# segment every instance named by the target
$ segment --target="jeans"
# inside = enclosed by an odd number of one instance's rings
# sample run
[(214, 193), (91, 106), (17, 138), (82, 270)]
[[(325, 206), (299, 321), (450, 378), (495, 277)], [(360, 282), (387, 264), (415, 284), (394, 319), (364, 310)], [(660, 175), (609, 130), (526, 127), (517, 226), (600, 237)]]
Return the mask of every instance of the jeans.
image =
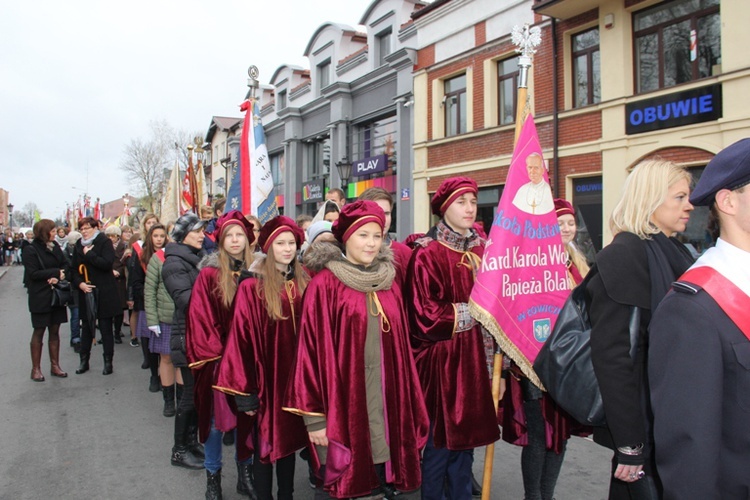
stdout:
[[(474, 450), (450, 450), (446, 448), (434, 448), (433, 433), (431, 428), (428, 442), (424, 451), (422, 466), (422, 499), (429, 500), (442, 500), (445, 496), (450, 500), (466, 500), (472, 498), (472, 468), (474, 456)], [(445, 487), (447, 478), (447, 489)]]
[(213, 474), (219, 471), (222, 467), (222, 432), (216, 429), (212, 418), (210, 431), (204, 445), (205, 458), (204, 463), (206, 470)]
[(72, 343), (80, 343), (80, 327), (81, 329), (79, 314), (79, 306), (69, 306), (70, 316), (70, 328), (71, 334), (70, 338)]

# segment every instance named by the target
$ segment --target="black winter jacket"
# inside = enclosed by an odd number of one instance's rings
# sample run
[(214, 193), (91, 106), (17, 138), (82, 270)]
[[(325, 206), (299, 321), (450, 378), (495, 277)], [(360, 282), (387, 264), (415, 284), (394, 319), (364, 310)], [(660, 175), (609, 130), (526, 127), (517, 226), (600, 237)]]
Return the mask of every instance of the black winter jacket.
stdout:
[[(72, 282), (75, 290), (79, 292), (79, 307), (85, 308), (84, 292), (80, 290), (79, 285), (85, 281), (84, 276), (81, 272), (81, 264), (85, 265), (89, 282), (96, 287), (97, 302), (97, 318), (110, 318), (122, 313), (120, 306), (120, 301), (113, 272), (113, 265), (115, 258), (114, 248), (111, 241), (104, 233), (100, 232), (93, 241), (91, 250), (84, 254), (82, 240), (77, 241), (73, 257)], [(81, 317), (85, 317), (85, 311), (81, 311)]]
[(170, 342), (172, 363), (178, 367), (187, 366), (185, 342), (185, 320), (193, 286), (199, 274), (198, 264), (205, 253), (202, 249), (197, 249), (181, 243), (168, 243), (165, 249), (165, 260), (162, 270), (162, 278), (165, 286), (175, 305)]
[(60, 278), (60, 270), (64, 270), (67, 278), (71, 275), (62, 251), (55, 242), (51, 251), (42, 241), (34, 240), (33, 243), (27, 245), (22, 252), (22, 260), (25, 270), (25, 283), (27, 287), (29, 311), (33, 313), (48, 313), (52, 311), (51, 303), (52, 297), (51, 287), (47, 282), (48, 278)]

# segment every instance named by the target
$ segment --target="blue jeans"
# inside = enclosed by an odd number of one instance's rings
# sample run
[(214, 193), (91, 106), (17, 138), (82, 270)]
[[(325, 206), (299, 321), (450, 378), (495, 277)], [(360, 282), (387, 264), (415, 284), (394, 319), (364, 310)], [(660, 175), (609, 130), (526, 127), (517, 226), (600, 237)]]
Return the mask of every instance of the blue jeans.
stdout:
[[(216, 429), (213, 418), (212, 419), (209, 434), (204, 444), (204, 454), (205, 452), (204, 466), (206, 470), (213, 474), (219, 471), (222, 467), (222, 441), (223, 433)], [(252, 455), (250, 458), (242, 462), (242, 464), (252, 463)], [(235, 444), (237, 441), (236, 430), (232, 430), (235, 434)], [(237, 462), (237, 455), (235, 450), (235, 459)]]
[(69, 306), (70, 315), (70, 319), (71, 343), (80, 343), (80, 325), (79, 310), (78, 306)]

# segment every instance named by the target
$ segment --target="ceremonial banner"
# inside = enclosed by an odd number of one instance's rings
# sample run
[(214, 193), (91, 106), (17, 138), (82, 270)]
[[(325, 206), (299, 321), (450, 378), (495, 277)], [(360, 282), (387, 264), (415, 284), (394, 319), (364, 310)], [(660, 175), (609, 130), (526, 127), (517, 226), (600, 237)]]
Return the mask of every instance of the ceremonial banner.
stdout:
[(160, 220), (167, 224), (176, 221), (181, 214), (180, 200), (181, 198), (181, 187), (179, 165), (176, 161), (161, 199), (160, 216)]
[(180, 201), (180, 215), (190, 212), (196, 213), (194, 199), (195, 174), (191, 166), (188, 166), (182, 181), (182, 191)]
[(562, 305), (569, 294), (569, 284), (566, 265), (567, 258), (560, 234), (547, 172), (533, 118), (530, 114), (524, 124), (517, 141), (507, 179), (489, 235), (481, 264), (470, 299), (470, 311), (495, 338), (503, 352), (511, 358), (534, 384), (541, 387), (541, 383), (533, 370), (533, 362), (550, 333)]
[(240, 210), (244, 215), (256, 215), (263, 224), (279, 214), (276, 202), (274, 184), (260, 116), (260, 111), (256, 100), (251, 99), (242, 103), (241, 110), (246, 111), (241, 137), (239, 168), (233, 170), (231, 183), (228, 194), (228, 210)]

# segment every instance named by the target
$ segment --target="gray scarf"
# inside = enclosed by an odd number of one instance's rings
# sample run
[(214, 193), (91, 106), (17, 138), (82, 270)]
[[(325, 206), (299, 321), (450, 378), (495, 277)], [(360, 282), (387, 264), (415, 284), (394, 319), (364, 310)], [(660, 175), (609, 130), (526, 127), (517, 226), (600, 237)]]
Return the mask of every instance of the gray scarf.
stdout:
[(81, 238), (81, 242), (82, 246), (90, 246), (98, 235), (100, 234), (100, 230), (96, 230), (93, 235), (90, 239), (87, 239)]

